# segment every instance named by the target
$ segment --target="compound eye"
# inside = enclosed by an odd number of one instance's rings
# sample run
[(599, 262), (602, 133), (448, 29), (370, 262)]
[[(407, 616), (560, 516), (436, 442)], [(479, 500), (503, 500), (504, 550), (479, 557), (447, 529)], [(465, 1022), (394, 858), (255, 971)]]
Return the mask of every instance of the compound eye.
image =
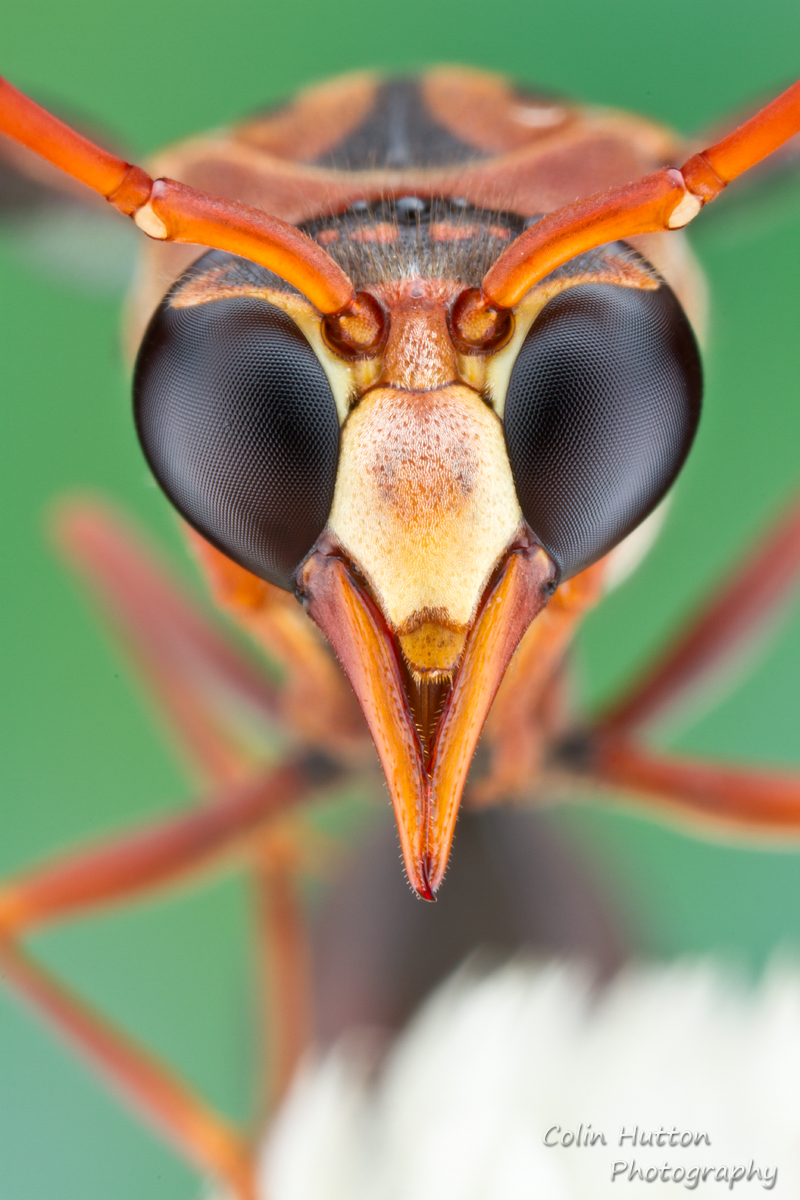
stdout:
[(510, 376), (504, 418), (508, 455), (523, 516), (559, 567), (564, 579), (606, 554), (653, 509), (675, 479), (690, 449), (699, 419), (702, 388), (701, 366), (694, 336), (676, 297), (665, 284), (651, 291), (608, 284), (588, 284), (571, 287), (547, 303), (527, 334)]
[(134, 378), (134, 402), (137, 426), (144, 452), (160, 485), (186, 520), (223, 552), (256, 575), (291, 591), (293, 574), (324, 528), (330, 511), (338, 462), (339, 426), (332, 392), (323, 368), (301, 331), (283, 311), (257, 298), (233, 297), (185, 307), (172, 306), (168, 295), (153, 318), (138, 355)]

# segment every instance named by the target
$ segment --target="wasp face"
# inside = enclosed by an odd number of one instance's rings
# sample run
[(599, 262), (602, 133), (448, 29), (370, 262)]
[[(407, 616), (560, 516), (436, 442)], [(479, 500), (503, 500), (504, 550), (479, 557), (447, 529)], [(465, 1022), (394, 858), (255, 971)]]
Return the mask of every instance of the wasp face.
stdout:
[(415, 718), (425, 749), (432, 741), (439, 702), (460, 661), (486, 585), (507, 546), (521, 531), (522, 521), (499, 422), (474, 388), (463, 384), (446, 316), (458, 289), (457, 285), (412, 279), (375, 288), (389, 315), (389, 332), (378, 381), (360, 400), (344, 425), (335, 494), (329, 520), (330, 531), (367, 580), (371, 593), (398, 642), (415, 699)]
[(139, 434), (158, 480), (187, 520), (224, 553), (277, 588), (294, 589), (333, 647), (355, 691), (380, 755), (395, 810), (408, 878), (419, 895), (431, 899), (443, 877), (467, 772), (488, 710), (516, 646), (559, 583), (605, 555), (653, 509), (680, 470), (697, 426), (701, 385), (697, 350), (685, 316), (671, 291), (644, 261), (620, 244), (576, 258), (528, 293), (501, 334), (469, 353), (453, 329), (453, 310), (523, 225), (515, 216), (411, 198), (353, 209), (307, 227), (383, 314), (385, 335), (371, 355), (349, 355), (327, 338), (321, 316), (304, 297), (263, 268), (217, 252), (204, 256), (171, 291), (152, 321), (137, 362), (135, 389)]

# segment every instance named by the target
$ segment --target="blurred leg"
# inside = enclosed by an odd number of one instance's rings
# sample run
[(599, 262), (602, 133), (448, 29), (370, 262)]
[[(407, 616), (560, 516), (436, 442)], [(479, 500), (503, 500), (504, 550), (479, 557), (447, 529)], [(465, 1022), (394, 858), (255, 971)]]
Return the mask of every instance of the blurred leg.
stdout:
[(796, 501), (756, 545), (677, 637), (651, 669), (615, 704), (598, 718), (594, 728), (602, 735), (631, 736), (673, 708), (768, 626), (789, 602), (800, 584), (800, 502)]
[(687, 817), (693, 822), (742, 832), (755, 831), (800, 837), (800, 773), (782, 773), (748, 769), (703, 761), (660, 756), (621, 739), (598, 743), (594, 753), (590, 777), (625, 792), (637, 803), (651, 811), (655, 808)]
[(242, 1137), (156, 1059), (99, 1016), (28, 957), (12, 936), (43, 923), (144, 894), (155, 888), (178, 882), (237, 851), (250, 858), (260, 889), (268, 888), (270, 915), (261, 925), (262, 950), (272, 956), (274, 1009), (271, 1015), (279, 1084), (283, 1088), (306, 1039), (307, 979), (302, 969), (304, 945), (295, 899), (292, 869), (264, 838), (264, 825), (307, 798), (313, 789), (333, 777), (331, 767), (308, 757), (289, 762), (250, 781), (221, 789), (211, 803), (137, 833), (57, 860), (0, 887), (0, 977), (79, 1051), (148, 1121), (201, 1169), (212, 1174), (239, 1200), (256, 1200), (252, 1149)]
[(0, 931), (14, 932), (112, 903), (123, 901), (181, 880), (210, 866), (239, 849), (245, 852), (254, 835), (267, 821), (308, 798), (312, 790), (333, 776), (323, 761), (297, 759), (264, 773), (253, 780), (221, 789), (207, 806), (167, 820), (142, 831), (71, 854), (0, 885)]
[(25, 1003), (36, 1011), (79, 1051), (139, 1113), (196, 1166), (229, 1187), (237, 1200), (256, 1200), (252, 1150), (241, 1136), (159, 1062), (104, 1020), (36, 964), (12, 941), (0, 937), (0, 975)]
[(221, 782), (237, 778), (252, 767), (252, 751), (245, 731), (259, 725), (273, 728), (281, 715), (281, 692), (202, 612), (166, 567), (118, 515), (98, 501), (78, 501), (62, 506), (56, 517), (55, 534), (58, 546), (90, 591), (145, 682), (148, 694), (191, 768), (204, 779)]
[(298, 1062), (311, 1041), (311, 973), (308, 920), (299, 885), (297, 853), (290, 841), (267, 835), (255, 874), (256, 904), (256, 932), (259, 965), (262, 979), (262, 1004), (261, 1039), (263, 1058), (260, 1079), (262, 1086), (262, 1117), (266, 1118), (280, 1102), (293, 1076)]

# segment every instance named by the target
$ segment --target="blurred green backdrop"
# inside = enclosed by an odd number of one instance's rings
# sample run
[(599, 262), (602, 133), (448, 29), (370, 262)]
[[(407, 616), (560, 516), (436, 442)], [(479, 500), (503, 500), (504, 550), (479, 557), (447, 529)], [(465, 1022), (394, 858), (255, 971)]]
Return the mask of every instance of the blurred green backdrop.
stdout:
[[(589, 101), (640, 110), (689, 132), (783, 86), (797, 74), (800, 10), (796, 1), (674, 0), (668, 11), (627, 0), (507, 1), (502, 5), (405, 0), (401, 5), (301, 3), (144, 0), (131, 8), (93, 0), (30, 0), (0, 13), (1, 70), (17, 84), (68, 111), (93, 117), (139, 154), (277, 100), (302, 84), (357, 67), (405, 68), (444, 60), (485, 66)], [(138, 515), (186, 567), (186, 560), (165, 503), (149, 481), (133, 435), (125, 374), (117, 347), (118, 303), (78, 292), (22, 266), (4, 243), (0, 247), (0, 394), (2, 398), (2, 767), (0, 871), (6, 874), (69, 844), (181, 806), (190, 791), (134, 688), (74, 586), (48, 549), (43, 517), (55, 497), (74, 489), (99, 489)], [(792, 491), (800, 476), (800, 195), (800, 188), (781, 204), (765, 205), (750, 222), (699, 223), (694, 243), (711, 280), (713, 317), (707, 357), (707, 406), (698, 442), (677, 490), (666, 531), (644, 567), (590, 621), (581, 640), (580, 673), (586, 701), (595, 702), (625, 681)], [(66, 927), (35, 939), (35, 951), (96, 1002), (183, 1071), (209, 1098), (236, 1117), (248, 1111), (251, 1046), (245, 896), (237, 880), (224, 880), (198, 891)], [(5, 1200), (176, 1200), (199, 1193), (196, 1178), (113, 1099), (50, 1035), (0, 993), (0, 1196)], [(560, 817), (606, 872), (641, 950), (657, 956), (717, 950), (757, 968), (777, 945), (794, 947), (800, 937), (800, 857), (793, 849), (774, 853), (702, 843), (635, 818), (576, 807)], [(687, 752), (800, 766), (800, 619), (793, 617), (746, 678), (709, 713), (663, 740)]]

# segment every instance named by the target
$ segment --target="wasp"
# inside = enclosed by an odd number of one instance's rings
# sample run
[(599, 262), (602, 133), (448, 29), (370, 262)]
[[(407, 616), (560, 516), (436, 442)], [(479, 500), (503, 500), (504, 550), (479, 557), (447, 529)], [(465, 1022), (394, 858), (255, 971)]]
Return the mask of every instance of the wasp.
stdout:
[[(564, 661), (575, 631), (642, 543), (691, 449), (701, 411), (702, 369), (694, 327), (702, 322), (702, 288), (681, 231), (741, 175), (784, 146), (800, 130), (800, 83), (716, 141), (687, 153), (675, 135), (637, 117), (585, 109), (521, 90), (499, 76), (442, 67), (413, 80), (349, 76), (307, 91), (285, 108), (166, 150), (145, 171), (77, 132), (5, 82), (0, 85), (0, 124), (15, 171), (52, 189), (89, 188), (148, 235), (128, 319), (136, 428), (153, 476), (185, 522), (186, 537), (216, 599), (279, 667), (281, 682), (256, 669), (190, 607), (120, 523), (96, 506), (74, 505), (60, 517), (61, 543), (104, 600), (182, 742), (214, 786), (207, 804), (134, 835), (80, 851), (6, 882), (0, 891), (0, 959), (6, 980), (89, 1056), (191, 1159), (244, 1200), (258, 1195), (254, 1147), (157, 1062), (121, 1036), (27, 955), (19, 939), (38, 925), (142, 894), (239, 853), (250, 863), (264, 898), (264, 939), (276, 959), (277, 1093), (283, 1089), (304, 1043), (302, 942), (295, 885), (302, 827), (291, 818), (321, 792), (369, 772), (376, 751), (395, 817), (406, 878), (419, 899), (433, 902), (444, 881), (460, 810), (602, 787), (656, 812), (673, 811), (689, 821), (795, 834), (800, 823), (800, 782), (795, 775), (679, 759), (650, 751), (641, 735), (775, 612), (800, 572), (800, 513), (793, 508), (644, 677), (591, 721), (575, 716), (564, 693)], [(252, 750), (253, 726), (275, 735), (264, 767)]]

